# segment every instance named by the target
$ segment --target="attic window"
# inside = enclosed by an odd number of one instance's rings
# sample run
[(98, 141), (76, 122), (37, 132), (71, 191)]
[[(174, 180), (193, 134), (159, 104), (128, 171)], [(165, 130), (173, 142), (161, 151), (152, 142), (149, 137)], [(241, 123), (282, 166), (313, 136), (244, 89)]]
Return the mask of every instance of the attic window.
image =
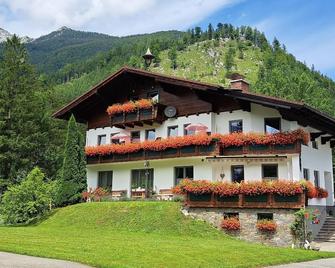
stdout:
[(281, 119), (279, 118), (265, 118), (264, 121), (264, 125), (265, 133), (272, 134), (277, 133), (281, 131)]

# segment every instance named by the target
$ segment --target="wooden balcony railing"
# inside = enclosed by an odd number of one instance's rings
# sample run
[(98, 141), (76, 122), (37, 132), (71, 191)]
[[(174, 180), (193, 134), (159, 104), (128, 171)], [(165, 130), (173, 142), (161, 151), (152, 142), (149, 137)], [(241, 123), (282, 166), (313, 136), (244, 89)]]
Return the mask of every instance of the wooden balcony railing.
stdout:
[(163, 109), (164, 111), (164, 106), (158, 103), (154, 104), (151, 108), (147, 109), (139, 109), (133, 112), (127, 113), (123, 112), (125, 113), (114, 114), (111, 118), (111, 126), (114, 126), (120, 128), (140, 126), (142, 126), (146, 124), (152, 125), (154, 122), (158, 123), (162, 123), (165, 118), (164, 116)]
[(222, 155), (244, 155), (251, 154), (249, 155), (256, 154), (281, 154), (296, 153), (300, 153), (301, 149), (301, 143), (299, 142), (295, 142), (297, 143), (289, 144), (265, 145), (261, 144), (257, 144), (241, 146), (235, 146), (227, 147), (222, 149)]
[(151, 159), (157, 159), (174, 158), (196, 156), (210, 156), (219, 155), (220, 151), (220, 146), (216, 143), (212, 143), (209, 145), (203, 146), (198, 145), (194, 145), (186, 146), (179, 148), (171, 148), (161, 151), (147, 151), (141, 150), (137, 152), (132, 153), (120, 154), (112, 154), (100, 156), (87, 156), (87, 163), (90, 164), (120, 162), (135, 161)]
[(291, 196), (284, 196), (270, 193), (266, 194), (253, 196), (241, 194), (233, 196), (221, 197), (214, 194), (215, 193), (196, 195), (189, 192), (186, 196), (185, 204), (187, 207), (200, 208), (261, 208), (276, 208), (295, 209), (299, 209), (305, 206), (305, 195), (304, 193)]

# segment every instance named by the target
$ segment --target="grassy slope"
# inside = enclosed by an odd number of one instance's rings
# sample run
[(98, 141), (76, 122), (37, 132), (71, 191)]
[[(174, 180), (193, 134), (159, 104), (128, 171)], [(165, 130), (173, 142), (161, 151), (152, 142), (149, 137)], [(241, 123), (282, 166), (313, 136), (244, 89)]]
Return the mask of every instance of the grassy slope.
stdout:
[[(233, 46), (236, 50), (236, 47), (236, 41), (220, 42), (219, 46), (215, 46), (213, 41), (206, 41), (197, 43), (188, 47), (183, 51), (178, 51), (177, 56), (178, 69), (174, 70), (170, 68), (171, 63), (167, 55), (169, 51), (164, 51), (160, 54), (161, 62), (159, 67), (151, 68), (152, 71), (168, 74), (211, 83), (218, 84), (227, 85), (228, 79), (225, 80), (226, 73), (224, 67), (225, 55), (228, 50), (229, 45)], [(258, 73), (259, 65), (262, 64), (261, 59), (261, 53), (260, 49), (250, 46), (251, 47), (246, 46), (243, 52), (243, 59), (238, 59), (238, 51), (236, 51), (234, 59), (235, 66), (233, 67), (232, 72), (237, 72), (246, 76), (247, 80), (253, 84), (256, 82)]]
[(322, 257), (335, 257), (332, 253), (273, 248), (260, 245), (247, 243), (233, 239), (214, 229), (205, 223), (184, 217), (179, 211), (179, 204), (170, 202), (111, 202), (109, 203), (99, 203), (81, 204), (60, 209), (51, 217), (37, 226), (21, 227), (0, 227), (0, 250), (32, 255), (56, 258), (77, 261), (99, 267), (256, 267), (273, 264), (309, 260)]

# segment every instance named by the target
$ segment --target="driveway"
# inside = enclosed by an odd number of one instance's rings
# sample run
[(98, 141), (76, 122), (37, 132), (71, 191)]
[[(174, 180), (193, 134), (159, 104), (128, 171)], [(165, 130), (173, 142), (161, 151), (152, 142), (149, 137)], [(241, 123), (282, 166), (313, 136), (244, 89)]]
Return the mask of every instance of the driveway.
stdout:
[(24, 255), (20, 255), (11, 253), (0, 252), (0, 267), (3, 268), (93, 268), (82, 264), (66, 261), (51, 259), (35, 257), (28, 256)]
[(275, 266), (267, 267), (270, 268), (334, 268), (335, 266), (335, 258), (331, 258), (329, 259), (322, 259), (313, 261), (297, 263), (288, 264)]

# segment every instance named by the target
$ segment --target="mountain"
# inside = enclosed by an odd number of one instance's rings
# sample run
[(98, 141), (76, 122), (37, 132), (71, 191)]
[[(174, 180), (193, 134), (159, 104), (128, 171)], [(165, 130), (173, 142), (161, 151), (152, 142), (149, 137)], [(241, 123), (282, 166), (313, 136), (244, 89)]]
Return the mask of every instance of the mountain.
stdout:
[[(191, 33), (186, 33), (182, 38), (178, 38), (155, 49), (156, 60), (149, 69), (155, 72), (163, 73), (200, 81), (209, 82), (228, 86), (230, 74), (237, 73), (244, 75), (250, 83), (252, 91), (278, 97), (305, 102), (309, 105), (335, 116), (335, 82), (317, 71), (309, 69), (306, 65), (296, 60), (294, 56), (288, 53), (285, 48), (277, 41), (271, 44), (265, 39), (264, 34), (250, 28), (250, 34), (233, 31), (229, 34), (209, 39), (208, 33), (204, 32), (195, 38)], [(134, 46), (130, 45), (117, 55), (109, 54), (109, 60), (100, 65), (94, 63), (94, 57), (82, 65), (83, 70), (78, 77), (74, 76), (65, 83), (58, 84), (55, 89), (60, 106), (86, 91), (92, 86), (105, 78), (113, 71), (126, 64), (135, 67), (143, 68), (143, 61)], [(77, 65), (73, 65), (72, 73), (80, 69)], [(146, 47), (142, 46), (141, 54), (145, 52)], [(152, 42), (150, 46), (156, 47), (156, 43)], [(88, 66), (95, 66), (88, 71)], [(64, 76), (69, 75), (65, 71)]]
[[(12, 37), (14, 35), (9, 32), (1, 28), (0, 29), (0, 43), (4, 42), (8, 38)], [(20, 38), (23, 43), (27, 43), (32, 41), (33, 39), (27, 36), (24, 36)]]
[[(104, 34), (92, 32), (79, 31), (66, 27), (62, 27), (46, 35), (40, 37), (27, 44), (27, 48), (33, 64), (37, 66), (38, 71), (45, 73), (49, 75), (55, 73), (60, 69), (67, 66), (68, 64), (79, 63), (83, 62), (88, 59), (97, 55), (107, 54), (113, 47), (126, 45), (129, 42), (136, 42), (136, 36), (120, 37), (112, 36)], [(140, 35), (142, 39), (146, 39), (146, 35)], [(104, 55), (106, 59), (109, 55)], [(167, 34), (170, 39), (171, 35)], [(155, 33), (152, 35), (156, 35), (159, 33)]]
[(7, 31), (1, 28), (0, 29), (0, 43), (6, 41), (6, 39), (11, 37), (13, 35), (11, 34)]

